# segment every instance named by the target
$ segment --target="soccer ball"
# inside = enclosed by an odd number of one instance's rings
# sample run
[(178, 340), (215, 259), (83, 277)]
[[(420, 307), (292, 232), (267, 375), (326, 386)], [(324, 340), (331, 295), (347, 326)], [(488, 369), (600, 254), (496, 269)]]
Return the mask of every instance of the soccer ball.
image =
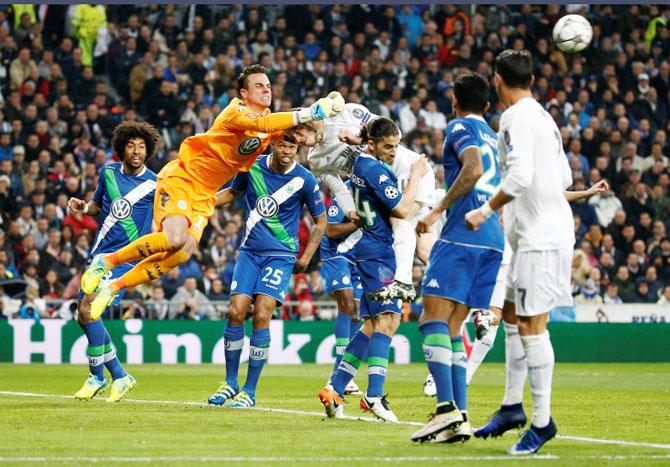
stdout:
[(564, 52), (571, 53), (579, 52), (583, 50), (588, 46), (592, 39), (593, 33), (592, 27), (589, 21), (581, 15), (572, 14), (561, 17), (553, 29), (553, 39), (558, 49)]

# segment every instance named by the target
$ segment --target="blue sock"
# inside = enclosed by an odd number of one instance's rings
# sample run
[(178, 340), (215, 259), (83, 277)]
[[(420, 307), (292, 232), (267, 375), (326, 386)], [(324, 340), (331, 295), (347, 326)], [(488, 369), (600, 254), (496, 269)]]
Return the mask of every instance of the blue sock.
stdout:
[(436, 397), (438, 409), (441, 405), (449, 404), (454, 400), (452, 384), (452, 373), (451, 369), (452, 359), (451, 340), (449, 334), (449, 327), (447, 323), (443, 321), (432, 320), (424, 323), (420, 326), (420, 330), (424, 338), (423, 343), (424, 356), (435, 382), (437, 393)]
[(361, 331), (358, 331), (350, 341), (346, 348), (339, 366), (331, 379), (331, 384), (338, 395), (344, 395), (344, 390), (347, 385), (355, 375), (358, 369), (367, 357), (370, 338)]
[(100, 380), (104, 380), (104, 359), (105, 329), (102, 320), (100, 319), (93, 322), (83, 325), (83, 330), (88, 340), (87, 357), (88, 355), (90, 373)]
[(125, 377), (127, 374), (123, 368), (116, 354), (114, 347), (112, 346), (112, 342), (111, 337), (105, 327), (105, 335), (104, 354), (103, 354), (105, 366), (111, 374), (113, 380)]
[(467, 386), (466, 382), (467, 364), (468, 362), (462, 336), (451, 336), (452, 352), (452, 385), (455, 402), (458, 408), (463, 412), (467, 412)]
[(236, 391), (239, 390), (238, 376), (240, 360), (244, 342), (244, 325), (235, 326), (227, 322), (224, 332), (226, 371), (226, 383), (235, 389)]
[(250, 351), (247, 376), (243, 389), (251, 398), (255, 398), (255, 393), (259, 378), (261, 374), (264, 365), (268, 359), (270, 340), (270, 331), (267, 329), (253, 329), (250, 342)]
[(367, 397), (380, 397), (384, 395), (384, 385), (387, 373), (389, 353), (392, 337), (376, 332), (371, 335), (368, 356), (368, 380)]
[(335, 325), (335, 335), (336, 341), (335, 345), (336, 357), (333, 369), (333, 375), (338, 368), (346, 347), (350, 340), (350, 330), (351, 318), (342, 312), (338, 312)]

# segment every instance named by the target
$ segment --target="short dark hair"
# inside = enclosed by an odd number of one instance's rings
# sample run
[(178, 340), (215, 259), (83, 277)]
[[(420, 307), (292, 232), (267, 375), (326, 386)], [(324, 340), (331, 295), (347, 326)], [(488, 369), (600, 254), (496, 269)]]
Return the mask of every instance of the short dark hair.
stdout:
[(111, 143), (112, 147), (119, 158), (123, 159), (125, 152), (125, 147), (130, 140), (134, 138), (140, 138), (144, 140), (147, 152), (147, 159), (153, 156), (160, 141), (160, 137), (158, 132), (155, 127), (146, 122), (124, 121), (115, 128), (112, 135)]
[(533, 67), (531, 54), (526, 50), (515, 50), (507, 49), (499, 54), (495, 60), (495, 65), (496, 71), (501, 77), (507, 86), (514, 88), (529, 89), (531, 84), (533, 73)]
[(364, 142), (371, 140), (376, 142), (387, 136), (393, 136), (401, 134), (399, 128), (393, 121), (385, 117), (380, 117), (369, 124), (363, 127), (360, 134)]
[(459, 109), (476, 113), (483, 113), (489, 98), (489, 85), (486, 79), (480, 74), (472, 72), (467, 72), (457, 77), (454, 84), (454, 94), (458, 102)]
[(247, 89), (247, 84), (248, 86), (247, 80), (248, 76), (254, 74), (267, 74), (267, 69), (263, 66), (259, 64), (256, 64), (245, 67), (240, 74), (237, 79), (238, 89)]

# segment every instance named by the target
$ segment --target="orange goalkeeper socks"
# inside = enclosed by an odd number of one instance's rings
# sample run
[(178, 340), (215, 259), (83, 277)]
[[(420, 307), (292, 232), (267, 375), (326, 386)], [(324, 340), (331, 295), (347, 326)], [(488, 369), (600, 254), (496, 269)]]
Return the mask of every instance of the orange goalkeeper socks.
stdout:
[(114, 293), (126, 288), (136, 286), (146, 282), (150, 282), (159, 278), (175, 267), (185, 262), (189, 259), (190, 255), (182, 250), (171, 254), (167, 252), (157, 253), (139, 263), (129, 271), (111, 284), (111, 288)]
[(157, 232), (142, 236), (116, 252), (105, 256), (103, 260), (108, 269), (112, 269), (122, 263), (131, 262), (146, 259), (158, 253), (170, 251), (170, 244), (167, 235), (163, 232)]

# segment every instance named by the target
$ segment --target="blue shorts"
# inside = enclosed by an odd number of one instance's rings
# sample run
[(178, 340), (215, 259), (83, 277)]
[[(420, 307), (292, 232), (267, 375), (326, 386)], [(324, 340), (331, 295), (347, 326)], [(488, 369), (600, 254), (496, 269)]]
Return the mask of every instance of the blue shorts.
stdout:
[(321, 275), (325, 283), (324, 292), (331, 293), (345, 289), (353, 289), (355, 299), (360, 300), (362, 293), (362, 287), (356, 266), (340, 256), (322, 261)]
[(439, 297), (463, 304), (473, 308), (488, 309), (502, 258), (502, 252), (484, 248), (469, 247), (449, 242), (438, 240), (431, 251), (428, 266), (425, 272), (422, 285), (422, 295)]
[(239, 251), (237, 261), (235, 265), (231, 285), (231, 295), (242, 294), (246, 295), (253, 299), (255, 295), (262, 294), (275, 298), (280, 305), (284, 303), (285, 298), (292, 272), (296, 262), (296, 258), (289, 256), (261, 256), (245, 251)]
[(382, 302), (370, 300), (368, 297), (368, 293), (376, 291), (394, 280), (395, 270), (396, 266), (395, 257), (382, 258), (358, 261), (356, 265), (358, 269), (363, 289), (363, 294), (360, 301), (359, 316), (362, 318), (373, 318), (384, 312), (388, 312), (401, 314), (402, 304), (402, 299), (386, 300)]
[[(103, 278), (101, 279), (101, 283), (105, 281), (111, 281), (116, 279), (122, 276), (133, 268), (134, 264), (127, 263), (120, 264), (112, 270), (107, 272)], [(119, 305), (125, 293), (125, 289), (122, 289), (117, 296), (110, 306), (114, 306)], [(78, 301), (81, 301), (85, 296), (81, 290), (79, 290), (78, 295)], [(93, 257), (89, 255), (89, 258), (86, 264), (87, 269)]]

